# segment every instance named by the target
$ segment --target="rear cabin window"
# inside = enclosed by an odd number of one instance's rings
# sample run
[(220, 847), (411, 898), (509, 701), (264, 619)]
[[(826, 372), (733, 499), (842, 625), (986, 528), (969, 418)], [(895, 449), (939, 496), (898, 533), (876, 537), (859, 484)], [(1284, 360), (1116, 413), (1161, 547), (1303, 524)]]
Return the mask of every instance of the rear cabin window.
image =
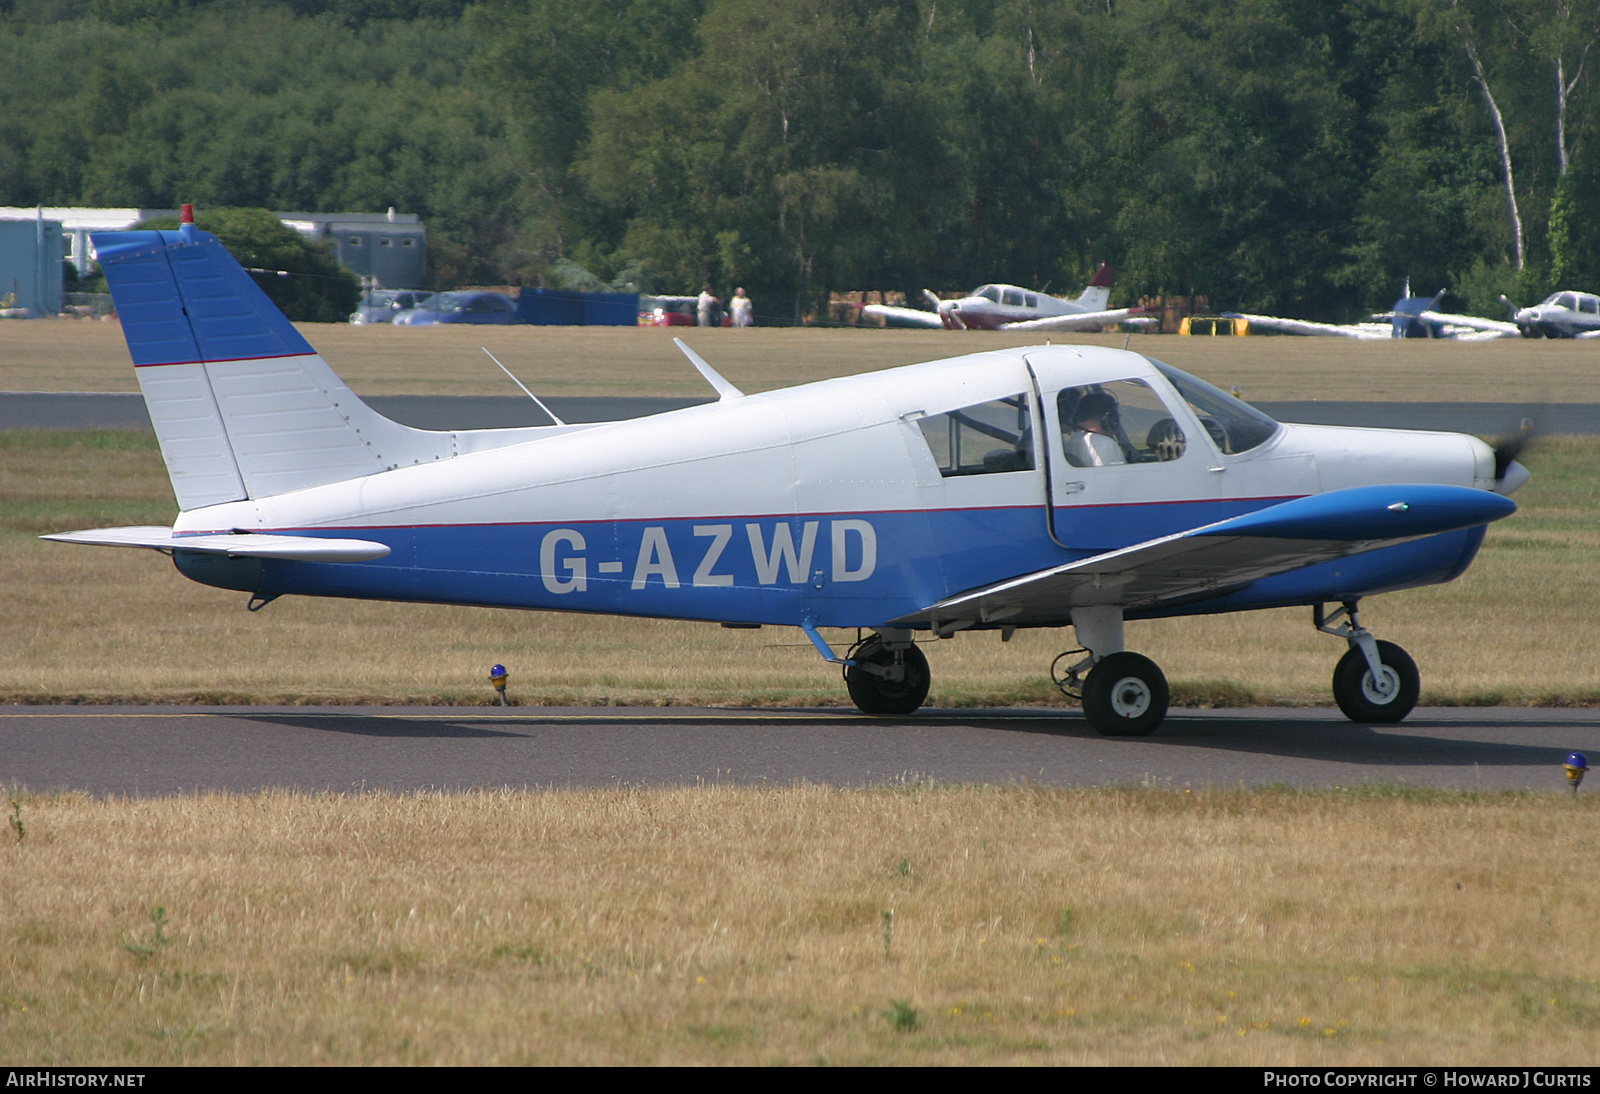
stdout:
[(1024, 393), (922, 418), (916, 420), (942, 476), (947, 477), (988, 474), (1031, 470), (1035, 467), (1028, 396)]

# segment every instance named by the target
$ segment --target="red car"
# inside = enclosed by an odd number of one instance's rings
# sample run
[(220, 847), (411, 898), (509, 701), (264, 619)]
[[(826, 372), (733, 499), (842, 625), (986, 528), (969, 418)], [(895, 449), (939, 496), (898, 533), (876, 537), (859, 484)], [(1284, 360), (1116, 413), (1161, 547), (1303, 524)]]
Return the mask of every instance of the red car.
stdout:
[(695, 326), (697, 322), (697, 296), (643, 296), (640, 301), (639, 324), (645, 326)]
[[(698, 319), (698, 296), (641, 296), (638, 325), (667, 327), (680, 326), (696, 326)], [(728, 326), (731, 321), (725, 311), (719, 307), (715, 325)]]

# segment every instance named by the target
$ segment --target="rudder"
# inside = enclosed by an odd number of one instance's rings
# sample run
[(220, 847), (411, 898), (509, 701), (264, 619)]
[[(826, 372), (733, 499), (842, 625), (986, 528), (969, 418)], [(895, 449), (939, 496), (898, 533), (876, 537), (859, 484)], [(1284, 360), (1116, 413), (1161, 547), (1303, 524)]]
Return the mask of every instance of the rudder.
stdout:
[(177, 231), (146, 230), (95, 235), (94, 240), (180, 507), (184, 510), (298, 490), (455, 455), (455, 434), (412, 429), (378, 415), (347, 387), (215, 237), (187, 222)]

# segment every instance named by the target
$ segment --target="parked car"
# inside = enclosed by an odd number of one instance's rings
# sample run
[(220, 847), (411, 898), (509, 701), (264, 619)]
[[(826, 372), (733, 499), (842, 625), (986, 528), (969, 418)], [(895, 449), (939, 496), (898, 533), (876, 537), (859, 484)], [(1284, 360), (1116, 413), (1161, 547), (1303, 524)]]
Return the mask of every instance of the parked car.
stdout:
[(358, 325), (391, 322), (397, 314), (421, 306), (432, 296), (431, 292), (416, 290), (373, 290), (365, 294), (362, 305), (350, 316), (350, 323)]
[(455, 323), (482, 324), (514, 324), (516, 320), (514, 301), (504, 294), (486, 291), (459, 291), (435, 294), (416, 308), (398, 313), (393, 320), (394, 325), (413, 326)]
[(640, 298), (639, 324), (647, 326), (695, 326), (697, 322), (697, 296), (645, 296)]

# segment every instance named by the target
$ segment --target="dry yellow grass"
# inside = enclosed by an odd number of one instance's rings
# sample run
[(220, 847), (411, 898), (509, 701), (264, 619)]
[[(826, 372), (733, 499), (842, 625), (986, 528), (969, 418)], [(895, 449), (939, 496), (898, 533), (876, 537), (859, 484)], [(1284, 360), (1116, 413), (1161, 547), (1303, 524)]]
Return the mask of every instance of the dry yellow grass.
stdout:
[(0, 843), (0, 1057), (15, 1065), (310, 1064), (993, 1064), (1591, 1065), (1600, 1017), (1600, 958), (1587, 942), (1600, 904), (1600, 853), (1593, 796), (1359, 792), (1071, 791), (913, 786), (875, 790), (704, 788), (394, 796), (218, 795), (132, 802), (25, 796)]
[[(44, 543), (37, 534), (76, 528), (171, 521), (175, 509), (153, 437), (147, 434), (0, 434), (0, 702), (112, 701), (468, 703), (488, 701), (487, 668), (498, 661), (510, 667), (517, 702), (553, 704), (829, 705), (846, 703), (842, 683), (796, 630), (731, 631), (707, 624), (287, 597), (254, 614), (244, 611), (245, 595), (194, 585), (154, 553)], [(1597, 439), (1555, 439), (1534, 455), (1535, 478), (1517, 497), (1524, 511), (1491, 529), (1477, 564), (1456, 583), (1370, 599), (1364, 612), (1368, 625), (1411, 650), (1423, 671), (1424, 703), (1600, 703), (1600, 623), (1593, 610), (1593, 575), (1599, 566)], [(1175, 701), (1188, 704), (1327, 703), (1329, 680), (1342, 643), (1314, 631), (1303, 609), (1130, 624), (1129, 645), (1158, 660), (1173, 681)], [(1061, 702), (1046, 678), (1050, 659), (1071, 644), (1069, 630), (1022, 632), (1006, 645), (993, 633), (925, 644), (932, 665), (934, 706)]]
[[(515, 388), (480, 351), (486, 345), (539, 395), (600, 395), (710, 396), (710, 390), (671, 344), (680, 334), (745, 391), (758, 391), (1000, 347), (1040, 344), (1045, 336), (976, 332), (806, 328), (694, 329), (517, 327), (394, 328), (386, 326), (304, 325), (301, 330), (358, 394), (519, 395)], [(1552, 401), (1600, 403), (1600, 349), (1595, 343), (1513, 339), (1485, 343), (1350, 341), (1341, 339), (1280, 337), (1219, 338), (1135, 335), (1129, 346), (1226, 386), (1240, 384), (1248, 397), (1260, 400)], [(62, 321), (0, 322), (0, 390), (136, 391), (136, 382), (117, 323)], [(1123, 346), (1124, 335), (1053, 335), (1054, 342)]]

